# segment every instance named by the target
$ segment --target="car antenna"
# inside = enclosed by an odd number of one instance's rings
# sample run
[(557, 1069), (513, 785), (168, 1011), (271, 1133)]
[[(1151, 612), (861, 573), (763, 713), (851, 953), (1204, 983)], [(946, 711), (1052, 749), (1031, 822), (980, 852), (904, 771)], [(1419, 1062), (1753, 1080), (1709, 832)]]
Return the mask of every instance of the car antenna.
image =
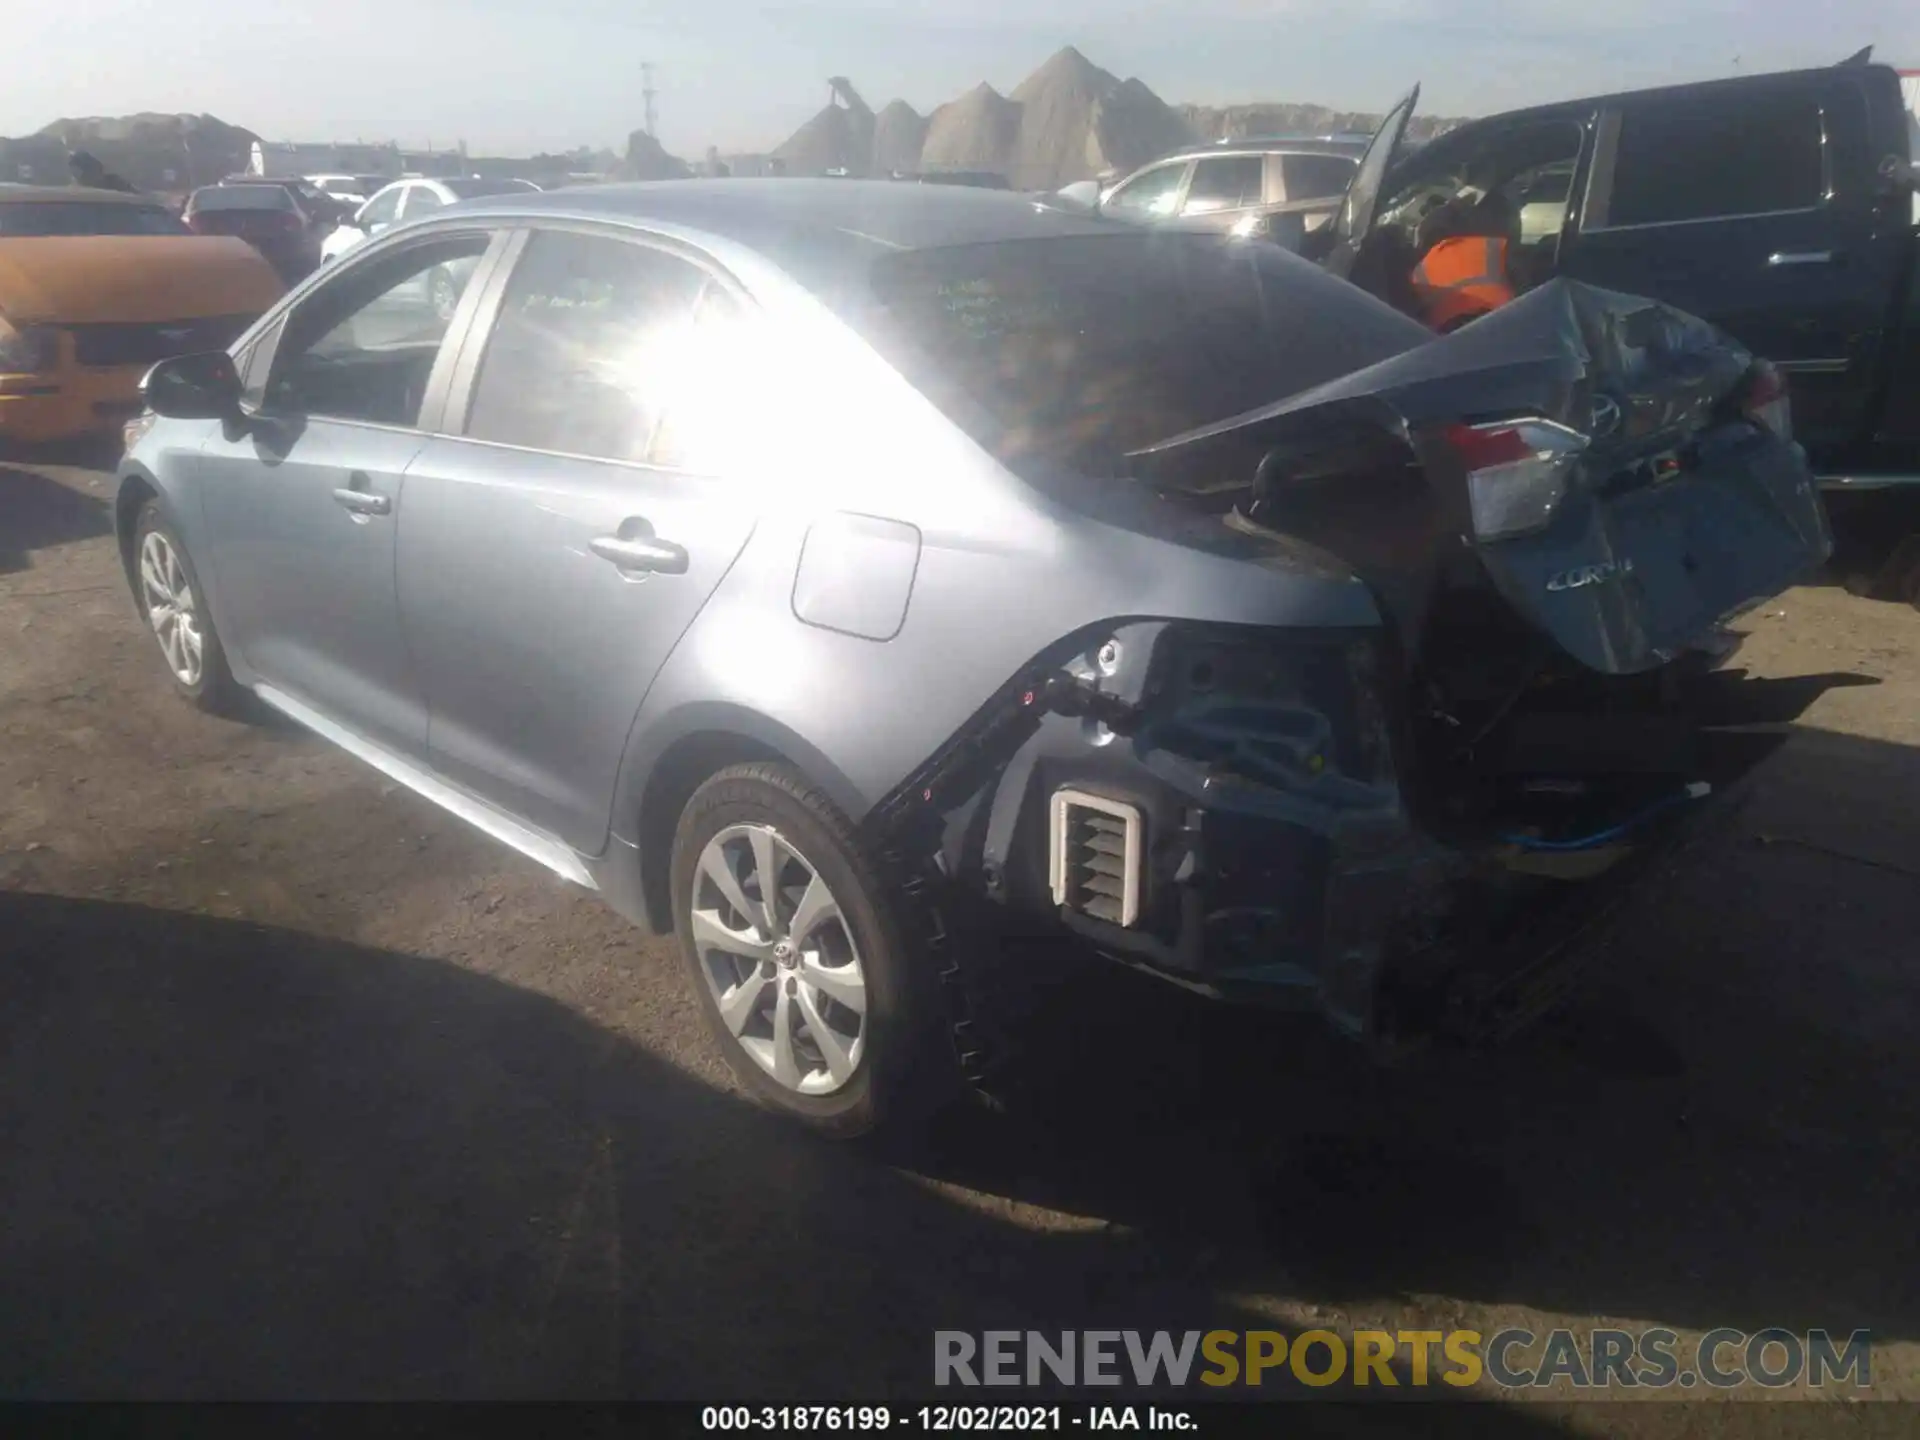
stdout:
[(1840, 62), (1838, 68), (1860, 65), (1866, 65), (1871, 63), (1873, 45), (1869, 44)]

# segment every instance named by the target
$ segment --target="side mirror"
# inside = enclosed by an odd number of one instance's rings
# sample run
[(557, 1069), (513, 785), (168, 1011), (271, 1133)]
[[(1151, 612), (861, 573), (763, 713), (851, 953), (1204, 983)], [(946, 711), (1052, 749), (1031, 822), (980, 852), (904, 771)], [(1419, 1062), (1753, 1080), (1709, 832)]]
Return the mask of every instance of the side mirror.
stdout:
[(368, 233), (372, 233), (372, 227), (366, 218), (371, 201), (354, 210), (344, 223), (355, 229)]
[(159, 417), (181, 419), (230, 419), (240, 415), (241, 381), (232, 357), (223, 350), (185, 355), (162, 360), (149, 369), (140, 386), (146, 406)]

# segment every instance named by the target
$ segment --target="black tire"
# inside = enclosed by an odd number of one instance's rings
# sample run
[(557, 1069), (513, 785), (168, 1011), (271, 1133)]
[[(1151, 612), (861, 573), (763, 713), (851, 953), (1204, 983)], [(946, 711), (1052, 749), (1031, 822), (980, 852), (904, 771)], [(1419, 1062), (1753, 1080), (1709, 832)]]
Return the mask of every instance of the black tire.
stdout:
[[(674, 921), (682, 959), (703, 1015), (732, 1072), (759, 1103), (833, 1138), (850, 1139), (884, 1129), (895, 1131), (924, 1118), (958, 1092), (958, 1069), (940, 1018), (937, 981), (923, 960), (904, 905), (844, 815), (825, 794), (781, 764), (759, 763), (729, 767), (710, 778), (691, 797), (676, 828), (670, 867)], [(770, 826), (797, 849), (832, 892), (848, 935), (857, 949), (865, 981), (864, 1048), (848, 1081), (828, 1095), (806, 1095), (780, 1084), (752, 1058), (724, 1022), (702, 958), (694, 942), (691, 917), (696, 867), (707, 844), (731, 826)], [(776, 976), (773, 985), (792, 983)]]
[[(211, 713), (230, 715), (238, 713), (242, 693), (229, 668), (207, 604), (206, 596), (185, 546), (157, 500), (149, 500), (140, 511), (135, 530), (132, 570), (136, 605), (161, 657), (166, 674), (176, 692), (189, 702)], [(199, 677), (190, 683), (177, 674), (153, 625), (151, 598), (142, 570), (149, 535), (160, 535), (177, 559), (193, 597), (196, 623), (201, 642)]]
[(1889, 598), (1905, 602), (1920, 610), (1920, 535), (1912, 535), (1902, 540), (1892, 552), (1884, 566), (1880, 585)]

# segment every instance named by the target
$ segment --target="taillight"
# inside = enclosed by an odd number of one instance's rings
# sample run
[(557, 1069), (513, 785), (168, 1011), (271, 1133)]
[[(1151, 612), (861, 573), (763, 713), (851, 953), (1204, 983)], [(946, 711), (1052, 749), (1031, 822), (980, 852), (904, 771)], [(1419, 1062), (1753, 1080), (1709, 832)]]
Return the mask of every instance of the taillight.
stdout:
[(1783, 440), (1791, 440), (1791, 406), (1785, 379), (1773, 366), (1759, 361), (1749, 376), (1741, 410), (1750, 422)]
[(1542, 419), (1523, 419), (1480, 425), (1451, 424), (1442, 428), (1441, 436), (1465, 467), (1474, 533), (1479, 540), (1497, 540), (1544, 530), (1565, 494), (1571, 465), (1587, 444), (1587, 438), (1568, 428)]

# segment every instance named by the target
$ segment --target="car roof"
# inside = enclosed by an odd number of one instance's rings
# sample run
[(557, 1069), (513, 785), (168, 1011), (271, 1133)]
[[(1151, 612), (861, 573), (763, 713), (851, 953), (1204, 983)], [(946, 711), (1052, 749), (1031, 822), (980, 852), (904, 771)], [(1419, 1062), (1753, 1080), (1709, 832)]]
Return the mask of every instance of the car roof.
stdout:
[(1876, 70), (1899, 74), (1890, 66), (1874, 63), (1859, 65), (1837, 65), (1719, 77), (1547, 102), (1519, 109), (1499, 112), (1471, 120), (1433, 138), (1430, 144), (1495, 121), (1504, 126), (1515, 121), (1568, 118), (1579, 113), (1620, 104), (1625, 101), (1691, 100), (1704, 93), (1751, 87), (1759, 83), (1821, 77), (1857, 75)]
[(487, 196), (459, 204), (457, 214), (663, 223), (718, 236), (781, 260), (803, 251), (815, 258), (855, 259), (874, 254), (1023, 239), (1130, 232), (1134, 229), (1089, 215), (1053, 208), (1014, 192), (953, 185), (911, 185), (888, 181), (772, 177), (646, 182), (544, 192), (530, 191)]
[(96, 203), (139, 205), (151, 208), (159, 203), (154, 196), (143, 194), (76, 186), (42, 186), (8, 183), (0, 183), (0, 203), (27, 203), (73, 201)]
[(1254, 136), (1232, 138), (1182, 147), (1170, 153), (1162, 159), (1254, 152), (1267, 153), (1327, 154), (1356, 159), (1364, 152), (1370, 137), (1349, 138), (1320, 136), (1308, 137)]

